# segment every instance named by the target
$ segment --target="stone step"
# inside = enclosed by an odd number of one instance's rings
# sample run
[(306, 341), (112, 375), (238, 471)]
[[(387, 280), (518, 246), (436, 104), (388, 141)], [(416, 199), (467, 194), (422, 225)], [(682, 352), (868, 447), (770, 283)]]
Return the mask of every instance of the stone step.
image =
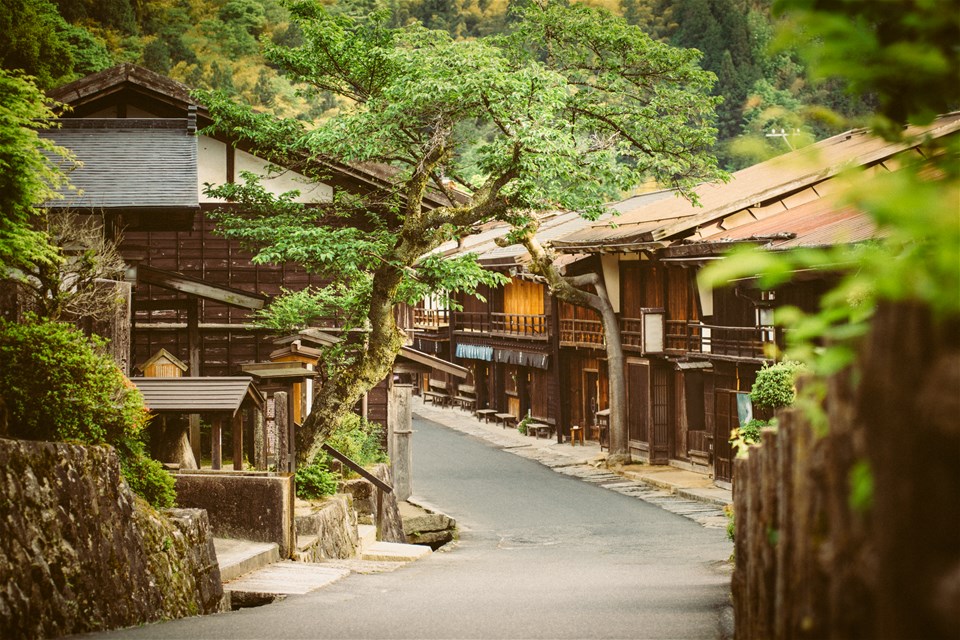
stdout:
[(276, 543), (270, 543), (220, 538), (215, 538), (214, 543), (221, 574), (221, 581), (227, 582), (267, 566), (280, 560), (279, 548)]
[(253, 606), (276, 600), (283, 596), (308, 593), (326, 586), (349, 575), (351, 571), (347, 568), (285, 560), (254, 571), (224, 584), (224, 590), (230, 592), (234, 607), (241, 606)]
[(376, 526), (373, 525), (357, 524), (358, 539), (358, 543), (357, 547), (358, 551), (358, 555), (362, 555), (365, 550), (377, 542), (376, 536), (377, 534)]
[(379, 561), (410, 562), (431, 554), (433, 552), (429, 546), (378, 541), (365, 548), (361, 554), (360, 559), (366, 561)]
[(315, 545), (319, 539), (319, 536), (313, 535), (301, 535), (297, 534), (297, 547), (299, 552), (305, 552)]
[(391, 572), (405, 565), (406, 563), (394, 561), (372, 561), (357, 559), (326, 560), (323, 564), (327, 566), (346, 569), (354, 573), (366, 575)]

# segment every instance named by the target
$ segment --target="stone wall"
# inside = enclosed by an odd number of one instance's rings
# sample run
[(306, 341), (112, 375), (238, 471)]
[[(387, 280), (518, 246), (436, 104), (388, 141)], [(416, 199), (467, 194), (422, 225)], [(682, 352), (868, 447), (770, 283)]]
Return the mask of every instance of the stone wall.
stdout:
[(219, 609), (223, 591), (212, 537), (205, 513), (193, 510), (173, 510), (167, 515), (159, 513), (131, 493), (121, 479), (117, 457), (111, 448), (0, 439), (0, 638), (45, 638), (142, 624), (146, 622), (214, 612)]
[(294, 487), (292, 475), (266, 472), (237, 472), (221, 470), (217, 471), (182, 471), (175, 474), (178, 504), (185, 507), (206, 509), (214, 534), (219, 537), (243, 539), (264, 542), (275, 542), (279, 545), (281, 557), (291, 558), (296, 550), (296, 536), (294, 528)]
[(329, 498), (319, 505), (312, 506), (308, 512), (298, 513), (296, 517), (296, 525), (299, 546), (296, 559), (305, 562), (320, 562), (333, 559), (348, 559), (356, 556), (359, 544), (357, 532), (357, 517), (349, 495), (338, 494)]

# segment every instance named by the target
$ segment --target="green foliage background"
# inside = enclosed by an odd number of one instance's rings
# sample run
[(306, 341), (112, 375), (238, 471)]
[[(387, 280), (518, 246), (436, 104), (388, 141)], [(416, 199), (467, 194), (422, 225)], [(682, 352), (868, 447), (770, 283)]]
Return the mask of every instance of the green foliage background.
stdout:
[[(45, 89), (128, 60), (201, 89), (221, 90), (282, 116), (297, 117), (307, 121), (335, 113), (350, 105), (327, 92), (314, 93), (309, 100), (298, 94), (294, 85), (261, 56), (261, 45), (296, 46), (303, 38), (284, 0), (0, 0), (0, 67), (25, 69)], [(656, 39), (679, 47), (699, 49), (703, 54), (702, 67), (719, 77), (713, 93), (725, 98), (718, 110), (719, 143), (717, 151), (724, 169), (736, 169), (837, 132), (842, 124), (820, 107), (847, 117), (865, 115), (874, 104), (872, 96), (853, 97), (844, 91), (844, 84), (833, 80), (812, 84), (805, 63), (789, 45), (770, 51), (777, 28), (785, 19), (772, 17), (771, 0), (584, 0), (582, 4), (602, 7), (640, 27)], [(354, 15), (386, 10), (391, 29), (419, 21), (427, 28), (445, 30), (458, 40), (509, 33), (518, 24), (517, 13), (530, 0), (331, 0), (320, 3), (337, 12)], [(783, 137), (768, 137), (772, 130), (784, 131)]]

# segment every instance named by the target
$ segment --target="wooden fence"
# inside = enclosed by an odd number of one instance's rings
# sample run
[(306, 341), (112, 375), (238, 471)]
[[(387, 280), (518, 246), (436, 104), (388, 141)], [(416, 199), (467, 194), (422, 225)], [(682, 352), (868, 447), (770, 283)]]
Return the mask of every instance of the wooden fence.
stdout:
[[(827, 424), (818, 429), (797, 409), (780, 414), (778, 431), (764, 431), (761, 444), (751, 448), (749, 457), (736, 460), (734, 491), (736, 564), (732, 584), (738, 638), (960, 638), (960, 332), (957, 320), (934, 322), (925, 310), (914, 307), (881, 308), (860, 354), (858, 377), (839, 376), (829, 382), (827, 392)], [(872, 499), (857, 501), (854, 490), (867, 484), (851, 480), (858, 475), (872, 478)]]

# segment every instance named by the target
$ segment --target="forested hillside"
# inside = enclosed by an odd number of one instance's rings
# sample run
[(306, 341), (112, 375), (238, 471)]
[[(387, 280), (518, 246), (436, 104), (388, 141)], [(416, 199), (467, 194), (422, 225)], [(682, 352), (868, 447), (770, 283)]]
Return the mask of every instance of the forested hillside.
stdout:
[[(260, 39), (286, 44), (298, 44), (300, 36), (281, 0), (0, 0), (0, 67), (27, 70), (45, 89), (121, 62), (133, 62), (172, 77), (194, 87), (225, 90), (250, 103), (289, 116), (316, 119), (337, 106), (333, 98), (298, 98), (295, 89), (259, 56)], [(584, 0), (618, 14), (659, 40), (703, 51), (702, 66), (717, 75), (716, 93), (725, 98), (718, 112), (719, 143), (717, 153), (725, 167), (735, 169), (835, 132), (839, 124), (819, 117), (823, 106), (848, 117), (864, 112), (867, 105), (848, 100), (838, 86), (812, 85), (797, 58), (787, 47), (774, 55), (767, 50), (775, 31), (769, 0)], [(507, 32), (512, 26), (511, 7), (531, 0), (330, 0), (335, 11), (368, 12), (381, 8), (389, 10), (395, 27), (413, 21), (466, 38)]]

